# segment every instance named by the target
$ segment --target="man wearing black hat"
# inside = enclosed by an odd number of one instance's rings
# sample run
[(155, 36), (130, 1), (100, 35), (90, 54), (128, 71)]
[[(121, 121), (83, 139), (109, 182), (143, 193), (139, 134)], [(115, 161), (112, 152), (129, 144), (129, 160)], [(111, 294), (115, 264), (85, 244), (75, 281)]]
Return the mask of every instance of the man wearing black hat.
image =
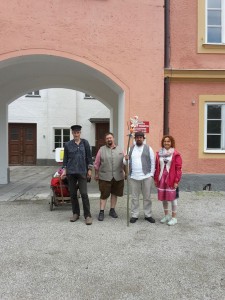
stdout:
[(140, 192), (142, 192), (143, 198), (143, 204), (145, 219), (146, 220), (151, 223), (155, 223), (155, 221), (152, 217), (151, 187), (155, 169), (155, 162), (154, 153), (151, 147), (145, 144), (144, 143), (145, 136), (143, 132), (135, 132), (135, 145), (132, 146), (129, 152), (129, 155), (126, 155), (125, 159), (128, 160), (129, 158), (129, 171), (132, 197), (131, 206), (131, 216), (130, 223), (134, 223), (138, 220), (139, 212), (139, 198)]
[(66, 143), (64, 147), (63, 172), (61, 176), (62, 178), (68, 176), (70, 195), (71, 198), (73, 215), (70, 221), (74, 222), (78, 220), (80, 216), (80, 209), (77, 194), (77, 190), (76, 185), (78, 183), (83, 205), (84, 217), (87, 225), (92, 225), (92, 219), (90, 211), (90, 204), (87, 192), (87, 180), (91, 179), (93, 164), (90, 146), (87, 140), (80, 138), (82, 126), (78, 125), (71, 126), (73, 139)]

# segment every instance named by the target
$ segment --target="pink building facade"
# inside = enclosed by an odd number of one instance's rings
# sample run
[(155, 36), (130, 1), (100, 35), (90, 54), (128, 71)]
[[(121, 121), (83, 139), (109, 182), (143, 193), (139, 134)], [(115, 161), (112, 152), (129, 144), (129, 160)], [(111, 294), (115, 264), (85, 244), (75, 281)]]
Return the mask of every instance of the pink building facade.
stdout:
[(167, 42), (167, 64), (165, 67), (165, 78), (167, 78), (169, 89), (169, 122), (168, 127), (171, 134), (176, 137), (178, 147), (183, 156), (184, 163), (183, 170), (185, 174), (200, 174), (204, 175), (211, 174), (208, 178), (209, 182), (218, 180), (211, 175), (214, 174), (220, 174), (224, 182), (225, 148), (225, 91), (224, 87), (225, 73), (225, 42), (224, 38), (225, 30), (223, 20), (225, 5), (225, 1), (214, 1), (200, 0), (191, 2), (187, 0), (179, 1), (169, 0), (169, 28), (167, 34), (171, 35)]
[(138, 0), (111, 1), (99, 0), (64, 1), (59, 2), (26, 0), (20, 1), (13, 0), (1, 3), (0, 17), (1, 21), (0, 72), (1, 95), (0, 102), (0, 137), (2, 141), (0, 151), (4, 161), (1, 171), (1, 183), (8, 183), (7, 112), (8, 104), (30, 91), (56, 87), (74, 89), (93, 95), (111, 110), (110, 128), (115, 134), (119, 144), (126, 148), (129, 118), (137, 114), (140, 120), (150, 122), (150, 130), (146, 138), (156, 152), (159, 147), (163, 133), (170, 133), (175, 137), (178, 150), (182, 153), (184, 163), (183, 170), (185, 174), (223, 174), (225, 159), (225, 95), (224, 86), (225, 74), (224, 45), (225, 28), (220, 26), (225, 1), (212, 1)]
[(55, 87), (79, 90), (95, 97), (104, 103), (111, 110), (110, 123), (110, 129), (114, 132), (119, 144), (124, 145), (128, 135), (127, 124), (131, 116), (138, 115), (140, 120), (150, 121), (151, 129), (147, 137), (155, 149), (158, 145), (158, 141), (162, 134), (163, 112), (164, 45), (164, 1), (142, 0), (107, 1), (97, 0), (65, 1), (55, 2), (43, 0), (39, 1), (29, 0), (18, 1), (14, 0), (1, 3), (0, 17), (1, 21), (0, 70), (1, 97), (0, 101), (1, 115), (0, 121), (1, 139), (4, 143), (0, 145), (0, 150), (4, 163), (0, 176), (2, 183), (8, 182), (6, 169), (8, 168), (7, 129), (7, 105), (19, 97), (31, 91)]

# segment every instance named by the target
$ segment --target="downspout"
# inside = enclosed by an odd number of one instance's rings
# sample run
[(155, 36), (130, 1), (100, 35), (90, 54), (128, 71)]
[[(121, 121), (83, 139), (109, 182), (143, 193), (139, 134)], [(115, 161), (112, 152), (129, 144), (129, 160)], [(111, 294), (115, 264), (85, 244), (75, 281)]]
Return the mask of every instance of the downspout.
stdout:
[[(165, 37), (164, 44), (164, 68), (169, 68), (170, 66), (170, 0), (165, 0), (164, 5), (164, 33)], [(164, 126), (163, 131), (164, 135), (169, 133), (169, 96), (170, 82), (169, 77), (165, 77), (167, 78), (164, 78)]]
[(169, 91), (170, 85), (169, 78), (167, 77), (165, 78), (164, 79), (164, 124), (163, 133), (164, 135), (169, 134)]

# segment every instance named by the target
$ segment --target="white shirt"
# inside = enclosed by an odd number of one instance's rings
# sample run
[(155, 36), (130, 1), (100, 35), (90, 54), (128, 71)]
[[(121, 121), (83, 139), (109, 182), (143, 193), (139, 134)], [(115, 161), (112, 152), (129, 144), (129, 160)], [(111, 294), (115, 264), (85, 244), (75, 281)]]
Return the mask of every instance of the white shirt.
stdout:
[(155, 168), (155, 158), (154, 153), (151, 147), (149, 145), (149, 149), (151, 164), (151, 169), (150, 173), (144, 174), (142, 169), (142, 165), (141, 156), (143, 151), (144, 145), (140, 146), (135, 145), (132, 154), (132, 173), (130, 177), (133, 179), (137, 180), (141, 180), (154, 176)]

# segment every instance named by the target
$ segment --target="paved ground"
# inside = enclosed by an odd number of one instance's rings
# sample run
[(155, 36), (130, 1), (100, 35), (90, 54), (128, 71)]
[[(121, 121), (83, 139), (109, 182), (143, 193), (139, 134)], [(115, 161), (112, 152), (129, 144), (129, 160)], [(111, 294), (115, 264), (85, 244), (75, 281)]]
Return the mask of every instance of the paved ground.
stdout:
[(13, 167), (11, 171), (11, 183), (6, 186), (0, 186), (0, 288), (0, 299), (79, 299), (83, 300), (96, 299), (158, 299), (162, 300), (179, 299), (225, 299), (225, 193), (204, 191), (191, 193), (187, 192), (180, 192), (178, 225), (171, 227), (159, 223), (162, 213), (161, 203), (156, 200), (156, 194), (153, 194), (153, 213), (157, 224), (151, 224), (143, 220), (142, 213), (137, 223), (127, 226), (126, 215), (126, 196), (119, 199), (117, 209), (120, 218), (115, 220), (108, 216), (101, 223), (97, 219), (99, 205), (97, 185), (93, 182), (89, 185), (91, 205), (94, 221), (92, 226), (86, 226), (82, 217), (75, 224), (68, 221), (71, 214), (69, 204), (56, 208), (52, 211), (49, 210), (50, 191), (49, 186), (51, 175), (55, 172), (55, 167)]

